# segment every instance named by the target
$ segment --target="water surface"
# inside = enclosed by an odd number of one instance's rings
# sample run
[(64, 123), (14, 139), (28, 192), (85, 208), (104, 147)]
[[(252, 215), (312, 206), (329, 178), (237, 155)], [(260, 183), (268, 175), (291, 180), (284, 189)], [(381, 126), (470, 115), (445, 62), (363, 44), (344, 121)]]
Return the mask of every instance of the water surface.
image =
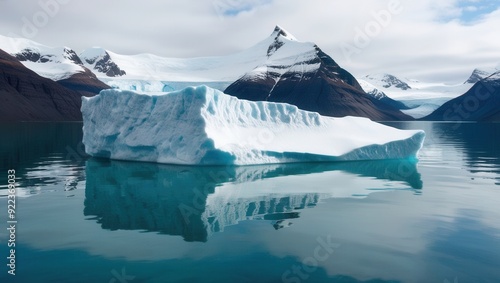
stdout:
[[(84, 155), (80, 123), (24, 123), (0, 125), (4, 137), (0, 142), (2, 186), (0, 190), (1, 211), (6, 211), (6, 182), (8, 169), (16, 169), (17, 184), (16, 277), (8, 275), (6, 265), (0, 275), (1, 282), (459, 282), (500, 282), (500, 148), (500, 124), (460, 123), (403, 122), (389, 125), (410, 129), (425, 129), (427, 137), (418, 162), (410, 160), (328, 163), (314, 163), (237, 167), (191, 167), (94, 159)], [(0, 229), (1, 259), (8, 257), (6, 229)], [(7, 214), (1, 212), (0, 223), (7, 227)]]

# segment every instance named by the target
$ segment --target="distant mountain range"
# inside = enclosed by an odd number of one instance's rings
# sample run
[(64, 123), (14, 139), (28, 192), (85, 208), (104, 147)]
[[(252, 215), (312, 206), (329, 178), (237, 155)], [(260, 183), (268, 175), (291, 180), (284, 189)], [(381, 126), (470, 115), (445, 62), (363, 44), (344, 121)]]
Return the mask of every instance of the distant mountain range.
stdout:
[[(415, 118), (425, 120), (454, 121), (477, 121), (498, 120), (493, 113), (498, 109), (500, 109), (500, 105), (496, 99), (495, 90), (496, 86), (499, 82), (496, 74), (500, 69), (500, 65), (495, 68), (484, 69), (475, 69), (467, 80), (463, 83), (452, 85), (423, 83), (416, 80), (404, 79), (398, 78), (392, 75), (386, 74), (369, 75), (360, 80), (361, 84), (366, 92), (381, 95), (385, 95), (395, 99), (410, 109), (401, 108), (403, 112)], [(491, 92), (491, 96), (484, 100), (486, 109), (475, 105), (471, 106), (463, 105), (463, 103), (475, 103), (476, 98), (469, 96), (478, 89), (482, 90), (484, 88)], [(460, 108), (450, 110), (450, 105), (461, 105), (469, 110), (470, 113), (464, 114)]]
[[(483, 78), (480, 78), (473, 86), (473, 87), (464, 94), (445, 103), (429, 115), (423, 118), (423, 120), (442, 121), (500, 121), (500, 71), (497, 71)], [(476, 70), (472, 75), (477, 74)]]
[[(323, 115), (338, 117), (349, 115), (367, 117), (376, 121), (399, 120), (412, 120), (416, 118), (442, 116), (430, 115), (446, 102), (468, 92), (472, 87), (499, 69), (476, 69), (464, 83), (455, 85), (429, 84), (407, 79), (402, 79), (390, 74), (373, 74), (357, 79), (340, 66), (314, 43), (301, 42), (288, 32), (277, 26), (269, 37), (247, 49), (231, 55), (193, 58), (165, 58), (150, 54), (122, 55), (97, 47), (90, 48), (79, 54), (68, 47), (53, 48), (25, 39), (0, 36), (0, 50), (3, 50), (1, 70), (4, 75), (2, 96), (9, 97), (10, 104), (3, 102), (0, 120), (80, 120), (79, 99), (74, 100), (72, 96), (92, 96), (109, 87), (149, 92), (170, 91), (193, 85), (204, 84), (243, 99), (292, 103), (303, 109), (318, 112)], [(47, 103), (37, 102), (27, 94), (21, 97), (12, 82), (15, 76), (23, 83), (28, 77), (34, 81), (43, 81), (44, 88), (29, 90), (30, 95), (35, 95)], [(67, 94), (66, 100), (75, 102), (62, 107), (57, 103), (49, 103), (55, 93)], [(494, 76), (488, 78), (488, 85), (494, 80)], [(60, 109), (72, 108), (62, 114)], [(32, 106), (23, 106), (23, 100)]]

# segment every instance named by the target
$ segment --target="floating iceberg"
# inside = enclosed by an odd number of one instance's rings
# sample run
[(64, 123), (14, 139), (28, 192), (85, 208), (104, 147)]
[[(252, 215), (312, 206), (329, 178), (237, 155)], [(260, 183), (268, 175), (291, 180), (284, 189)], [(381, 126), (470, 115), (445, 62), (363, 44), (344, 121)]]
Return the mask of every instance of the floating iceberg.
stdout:
[(99, 95), (89, 98), (83, 97), (82, 109), (84, 125), (83, 130), (83, 141), (87, 153), (92, 156), (114, 159), (189, 165), (242, 165), (276, 163), (412, 158), (416, 156), (422, 145), (425, 133), (418, 130), (400, 130), (374, 122), (366, 118), (353, 117), (335, 118), (322, 116), (314, 112), (303, 111), (292, 105), (282, 103), (256, 102), (241, 100), (205, 86), (186, 88), (180, 91), (155, 95), (116, 90), (103, 90)]

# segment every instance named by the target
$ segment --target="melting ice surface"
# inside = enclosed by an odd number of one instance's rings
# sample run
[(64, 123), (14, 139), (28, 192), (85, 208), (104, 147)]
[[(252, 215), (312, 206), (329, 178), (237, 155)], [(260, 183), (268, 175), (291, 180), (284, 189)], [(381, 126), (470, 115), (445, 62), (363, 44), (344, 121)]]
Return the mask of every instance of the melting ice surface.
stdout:
[(322, 116), (314, 112), (303, 111), (292, 105), (283, 103), (253, 102), (238, 99), (206, 86), (184, 88), (180, 91), (154, 95), (116, 90), (104, 90), (97, 96), (90, 98), (83, 98), (82, 109), (84, 125), (83, 130), (84, 134), (83, 139), (87, 153), (91, 156), (122, 160), (131, 160), (174, 164), (197, 165), (224, 165), (231, 164), (240, 165), (318, 161), (335, 161), (410, 158), (416, 157), (422, 145), (425, 134), (419, 130), (401, 130), (380, 124), (365, 118), (353, 117), (335, 118)]

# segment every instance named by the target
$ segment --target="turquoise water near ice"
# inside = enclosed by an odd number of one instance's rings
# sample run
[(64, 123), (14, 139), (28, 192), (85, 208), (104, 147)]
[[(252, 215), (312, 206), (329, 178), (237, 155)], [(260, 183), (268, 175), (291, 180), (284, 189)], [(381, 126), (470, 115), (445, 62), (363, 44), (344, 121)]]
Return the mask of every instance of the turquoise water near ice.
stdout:
[[(0, 225), (0, 233), (0, 282), (444, 282), (500, 282), (500, 123), (393, 122), (391, 126), (408, 129), (425, 129), (427, 137), (418, 162), (411, 160), (329, 163), (312, 163), (239, 167), (196, 167), (102, 160), (86, 157), (81, 142), (81, 123), (29, 123), (1, 124), (0, 159)], [(18, 187), (16, 207), (16, 276), (7, 274), (7, 172), (15, 168)]]

